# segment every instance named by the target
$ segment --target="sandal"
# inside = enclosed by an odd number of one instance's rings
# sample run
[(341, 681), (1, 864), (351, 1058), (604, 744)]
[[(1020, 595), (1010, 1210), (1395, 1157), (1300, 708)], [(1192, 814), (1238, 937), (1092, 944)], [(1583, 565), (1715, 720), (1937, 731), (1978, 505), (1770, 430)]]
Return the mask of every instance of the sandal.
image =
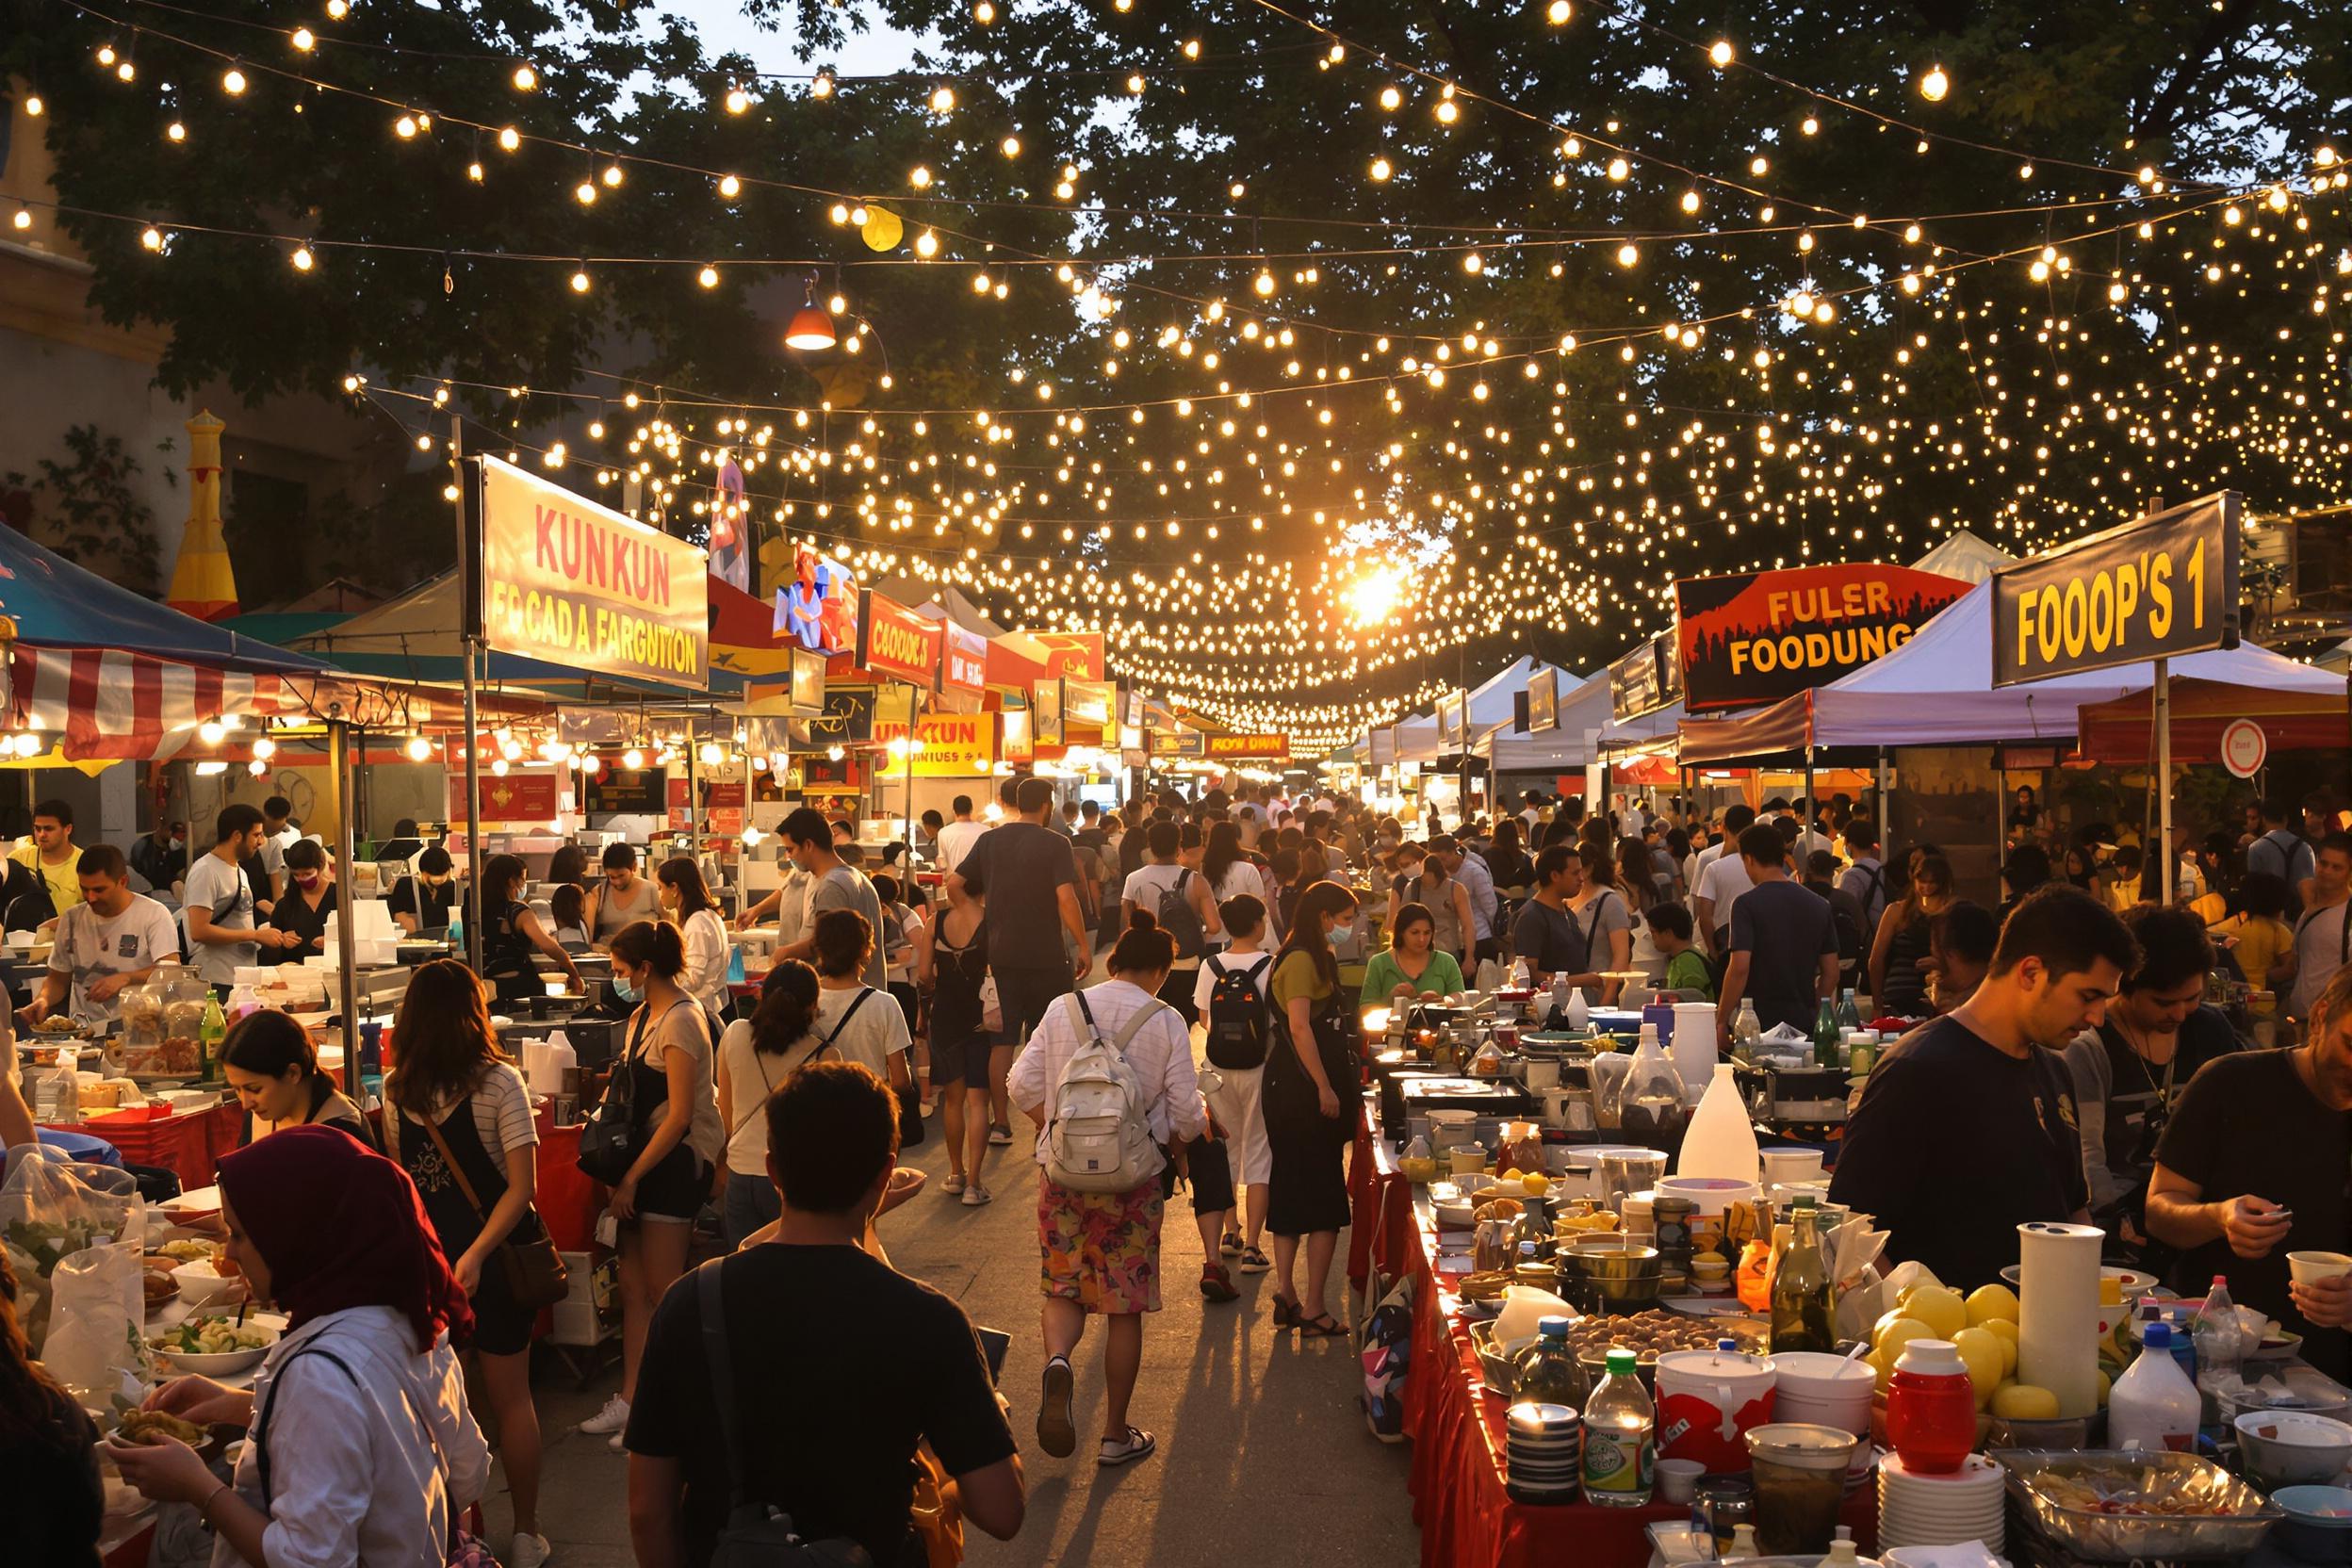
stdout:
[(1270, 1270), (1271, 1265), (1264, 1251), (1256, 1246), (1248, 1246), (1242, 1250), (1238, 1266), (1241, 1272), (1250, 1274), (1263, 1273)]
[(1312, 1317), (1295, 1316), (1293, 1322), (1302, 1338), (1323, 1338), (1341, 1337), (1348, 1331), (1326, 1312)]
[(1299, 1302), (1278, 1292), (1273, 1296), (1273, 1322), (1277, 1328), (1295, 1327), (1298, 1321)]
[(1220, 1250), (1224, 1255), (1231, 1256), (1239, 1254), (1243, 1249), (1242, 1238), (1238, 1233), (1229, 1232), (1224, 1234), (1220, 1242)]
[(957, 1172), (950, 1175), (941, 1184), (940, 1190), (943, 1195), (952, 1196), (961, 1195), (968, 1184), (968, 1179), (963, 1173)]

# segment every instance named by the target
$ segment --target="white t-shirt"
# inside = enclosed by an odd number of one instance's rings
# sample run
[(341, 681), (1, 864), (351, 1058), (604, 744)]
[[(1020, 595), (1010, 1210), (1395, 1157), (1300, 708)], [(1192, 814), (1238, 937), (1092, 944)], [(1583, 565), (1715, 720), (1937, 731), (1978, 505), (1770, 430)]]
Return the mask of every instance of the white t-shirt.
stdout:
[[(1129, 874), (1122, 888), (1121, 899), (1151, 914), (1156, 920), (1160, 911), (1162, 895), (1183, 882), (1184, 894), (1188, 900), (1198, 875), (1180, 864), (1147, 863)], [(1179, 970), (1192, 969), (1199, 964), (1199, 957), (1178, 957), (1173, 967)]]
[[(254, 892), (239, 866), (209, 852), (196, 858), (188, 870), (183, 891), (183, 909), (206, 909), (214, 925), (230, 930), (253, 930), (254, 923)], [(258, 963), (258, 943), (220, 944), (196, 942), (190, 938), (186, 950), (194, 962), (199, 977), (209, 984), (232, 984), (237, 967)]]
[(889, 1057), (910, 1050), (911, 1043), (903, 1010), (887, 992), (877, 988), (851, 1014), (850, 1003), (861, 993), (858, 988), (821, 988), (813, 1032), (829, 1042), (820, 1060), (848, 1060), (867, 1066), (887, 1083), (890, 1079)]
[(122, 914), (105, 919), (88, 903), (69, 906), (59, 918), (49, 965), (50, 972), (72, 975), (71, 1008), (74, 1018), (93, 1023), (119, 1016), (121, 991), (106, 1003), (91, 1002), (87, 993), (91, 983), (103, 976), (142, 971), (179, 954), (180, 935), (172, 916), (156, 900), (134, 893)]
[(972, 847), (987, 830), (988, 825), (975, 821), (955, 820), (942, 826), (937, 840), (937, 863), (941, 872), (953, 872), (970, 852)]
[[(642, 1051), (647, 1067), (666, 1072), (669, 1052), (682, 1051), (697, 1064), (694, 1086), (694, 1102), (685, 1141), (707, 1168), (715, 1164), (721, 1154), (725, 1135), (715, 1101), (715, 1070), (708, 1019), (697, 1004), (672, 1006), (647, 1026)], [(633, 1016), (624, 1032), (624, 1048), (635, 1038), (636, 1021)]]
[[(792, 1070), (812, 1056), (812, 1037), (804, 1037), (780, 1056), (760, 1054), (755, 1048), (751, 1021), (741, 1019), (729, 1024), (721, 1039), (720, 1055), (727, 1072), (729, 1094), (729, 1114), (735, 1130), (726, 1148), (726, 1162), (729, 1172), (757, 1177), (765, 1176), (768, 1140), (764, 1109), (767, 1099)], [(858, 1015), (887, 1003), (887, 997), (870, 1000)]]
[(1739, 896), (1753, 886), (1742, 857), (1735, 853), (1722, 856), (1708, 864), (1702, 874), (1696, 897), (1712, 901), (1712, 918), (1717, 931), (1728, 930), (1731, 910)]
[[(521, 1072), (510, 1063), (495, 1062), (488, 1064), (481, 1082), (468, 1097), (477, 1134), (490, 1160), (503, 1171), (506, 1153), (514, 1149), (535, 1147), (539, 1141), (530, 1093)], [(433, 1105), (434, 1121), (447, 1119), (456, 1102), (445, 1101)], [(425, 1121), (404, 1108), (400, 1114), (405, 1120), (422, 1127)]]
[(700, 909), (685, 921), (681, 932), (685, 967), (678, 978), (679, 988), (714, 1011), (724, 1006), (727, 997), (727, 975), (732, 945), (723, 919), (713, 909)]

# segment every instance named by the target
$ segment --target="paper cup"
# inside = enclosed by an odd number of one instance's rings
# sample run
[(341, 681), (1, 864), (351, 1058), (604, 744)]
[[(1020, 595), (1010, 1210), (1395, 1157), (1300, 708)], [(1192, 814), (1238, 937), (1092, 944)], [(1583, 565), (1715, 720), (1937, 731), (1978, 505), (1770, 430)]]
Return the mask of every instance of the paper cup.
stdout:
[(2292, 1282), (2298, 1283), (2311, 1284), (2332, 1279), (2352, 1271), (2352, 1256), (2337, 1252), (2314, 1250), (2299, 1250), (2287, 1253)]

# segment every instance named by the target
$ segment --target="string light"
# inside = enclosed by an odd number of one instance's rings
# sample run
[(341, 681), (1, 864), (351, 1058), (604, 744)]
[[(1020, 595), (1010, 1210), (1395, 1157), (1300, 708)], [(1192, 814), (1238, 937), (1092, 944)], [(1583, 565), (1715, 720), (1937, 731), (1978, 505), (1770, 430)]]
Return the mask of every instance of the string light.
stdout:
[(1931, 103), (1941, 103), (1947, 95), (1950, 86), (1949, 76), (1940, 63), (1933, 66), (1919, 77), (1918, 87), (1921, 97)]

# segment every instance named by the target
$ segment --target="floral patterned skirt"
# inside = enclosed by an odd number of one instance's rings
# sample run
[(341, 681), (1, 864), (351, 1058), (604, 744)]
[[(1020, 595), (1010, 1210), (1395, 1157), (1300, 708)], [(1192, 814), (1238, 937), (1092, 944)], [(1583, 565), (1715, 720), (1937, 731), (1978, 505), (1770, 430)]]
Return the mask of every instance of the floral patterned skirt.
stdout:
[(1039, 1172), (1037, 1208), (1044, 1295), (1073, 1300), (1088, 1312), (1107, 1315), (1135, 1314), (1159, 1311), (1158, 1255), (1163, 1200), (1158, 1179), (1124, 1195), (1075, 1192), (1060, 1186)]

